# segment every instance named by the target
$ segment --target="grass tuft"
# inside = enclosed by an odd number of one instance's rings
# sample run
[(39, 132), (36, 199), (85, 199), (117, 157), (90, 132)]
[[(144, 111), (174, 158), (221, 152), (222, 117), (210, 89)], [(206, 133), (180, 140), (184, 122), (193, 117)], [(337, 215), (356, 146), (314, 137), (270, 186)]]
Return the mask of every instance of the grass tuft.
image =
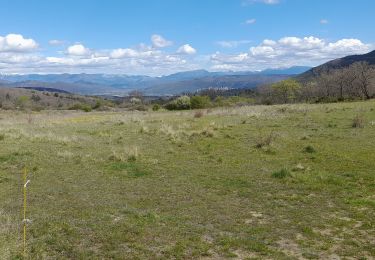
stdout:
[(304, 148), (304, 152), (309, 153), (315, 153), (316, 151), (314, 147), (310, 145), (309, 145)]
[(286, 169), (285, 168), (278, 171), (274, 172), (273, 172), (271, 176), (274, 178), (283, 179), (287, 177), (291, 176), (290, 172)]

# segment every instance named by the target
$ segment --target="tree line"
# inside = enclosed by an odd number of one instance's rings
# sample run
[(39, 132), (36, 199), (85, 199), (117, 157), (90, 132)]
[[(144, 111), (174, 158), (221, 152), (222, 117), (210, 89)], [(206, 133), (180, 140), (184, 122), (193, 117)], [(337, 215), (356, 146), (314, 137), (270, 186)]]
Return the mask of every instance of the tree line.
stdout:
[(347, 100), (366, 99), (375, 98), (375, 67), (366, 62), (357, 62), (345, 68), (333, 69), (328, 69), (322, 70), (311, 79), (308, 80), (295, 78), (288, 79), (271, 85), (259, 87), (257, 90), (262, 103), (282, 103), (305, 102), (334, 102)]

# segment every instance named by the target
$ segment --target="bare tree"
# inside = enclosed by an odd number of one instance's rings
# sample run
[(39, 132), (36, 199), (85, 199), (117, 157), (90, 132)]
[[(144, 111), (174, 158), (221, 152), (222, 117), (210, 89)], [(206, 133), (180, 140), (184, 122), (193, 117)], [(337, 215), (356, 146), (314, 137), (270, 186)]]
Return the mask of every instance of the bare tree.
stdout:
[(320, 91), (321, 96), (324, 97), (328, 98), (334, 96), (334, 84), (333, 80), (332, 73), (327, 71), (325, 71), (321, 73), (317, 80), (317, 85)]
[(353, 64), (352, 63), (351, 68), (355, 73), (355, 77), (356, 83), (361, 93), (364, 97), (366, 99), (370, 99), (371, 97), (373, 84), (372, 80), (373, 80), (375, 76), (375, 72), (374, 67), (370, 66), (368, 62), (357, 62)]

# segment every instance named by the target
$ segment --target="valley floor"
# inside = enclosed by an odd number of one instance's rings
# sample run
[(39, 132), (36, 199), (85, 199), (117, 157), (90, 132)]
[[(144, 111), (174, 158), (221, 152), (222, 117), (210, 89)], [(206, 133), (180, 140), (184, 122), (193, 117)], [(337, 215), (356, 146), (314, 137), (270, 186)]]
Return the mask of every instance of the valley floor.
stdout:
[[(0, 259), (22, 258), (22, 170), (25, 165), (29, 171), (28, 217), (33, 222), (28, 225), (27, 254), (30, 259), (239, 259), (375, 259), (375, 101), (364, 102), (310, 105), (254, 106), (205, 110), (202, 117), (194, 117), (195, 111), (171, 112), (99, 112), (45, 111), (29, 114), (25, 112), (0, 111)], [(355, 117), (362, 127), (351, 127)]]

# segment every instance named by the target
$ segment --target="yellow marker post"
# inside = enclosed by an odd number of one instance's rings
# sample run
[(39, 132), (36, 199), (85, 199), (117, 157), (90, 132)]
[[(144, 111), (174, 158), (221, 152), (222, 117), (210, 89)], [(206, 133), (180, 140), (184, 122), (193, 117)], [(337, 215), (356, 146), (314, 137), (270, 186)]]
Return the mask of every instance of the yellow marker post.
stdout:
[(27, 200), (27, 183), (28, 185), (27, 176), (27, 170), (25, 166), (24, 171), (23, 177), (24, 181), (23, 192), (24, 197), (23, 200), (23, 252), (25, 259), (26, 257), (26, 223), (27, 225), (26, 218)]

